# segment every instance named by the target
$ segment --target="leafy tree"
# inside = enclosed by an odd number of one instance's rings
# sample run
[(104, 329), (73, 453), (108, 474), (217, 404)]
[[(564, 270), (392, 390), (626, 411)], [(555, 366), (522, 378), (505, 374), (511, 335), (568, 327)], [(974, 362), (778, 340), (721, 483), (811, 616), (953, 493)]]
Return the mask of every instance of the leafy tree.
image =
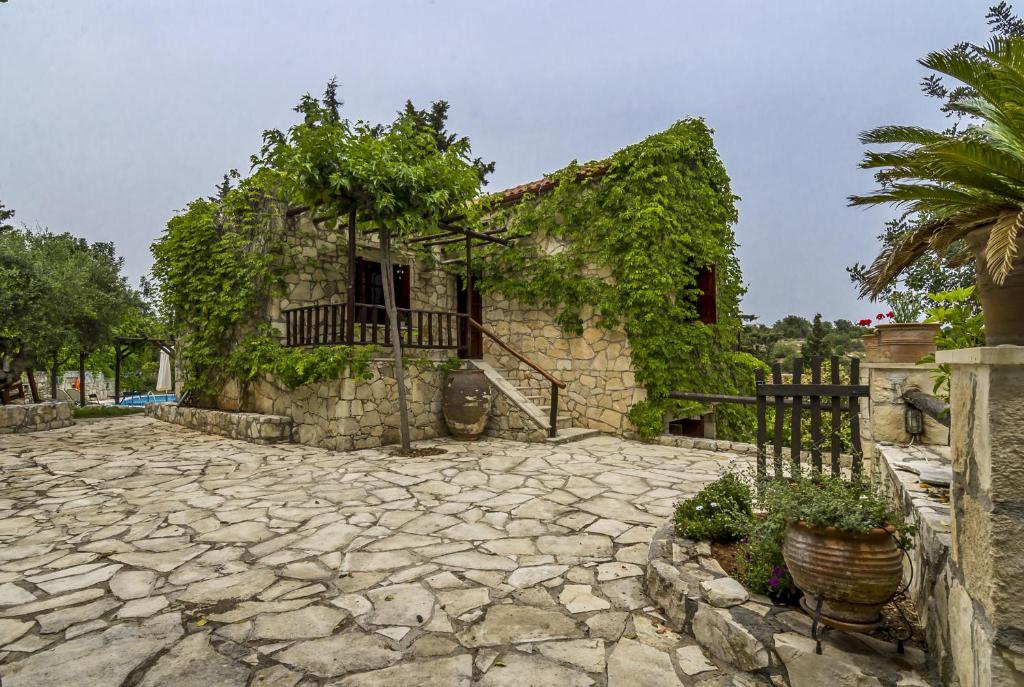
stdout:
[(123, 260), (116, 255), (113, 243), (91, 243), (67, 233), (26, 230), (7, 231), (0, 235), (0, 336), (8, 340), (8, 348), (51, 370), (51, 391), (55, 392), (56, 378), (60, 368), (75, 354), (86, 356), (105, 347), (129, 314), (143, 307), (141, 299), (122, 276)]
[(7, 222), (14, 217), (15, 212), (13, 210), (6, 208), (2, 202), (0, 202), (0, 233), (1, 233), (15, 229), (12, 225)]
[(807, 319), (796, 315), (789, 315), (776, 322), (772, 328), (779, 338), (803, 339), (809, 336), (811, 331), (812, 325)]
[(812, 326), (807, 338), (801, 347), (801, 356), (807, 359), (814, 357), (828, 357), (831, 353), (831, 349), (828, 343), (827, 336), (831, 327), (827, 322), (823, 322), (821, 314), (817, 313), (814, 317)]
[(399, 240), (435, 230), (441, 220), (453, 214), (465, 214), (468, 202), (475, 197), (488, 166), (471, 158), (469, 139), (446, 132), (447, 102), (435, 102), (429, 111), (419, 111), (409, 103), (390, 125), (374, 125), (361, 121), (353, 122), (339, 116), (335, 81), (331, 81), (321, 100), (305, 94), (296, 109), (305, 119), (284, 133), (273, 129), (265, 132), (263, 149), (253, 164), (266, 171), (280, 186), (289, 201), (302, 204), (321, 215), (342, 219), (348, 216), (367, 226), (379, 228), (385, 305), (392, 336), (401, 423), (400, 433), (403, 450), (410, 449), (408, 416), (391, 255), (392, 237)]

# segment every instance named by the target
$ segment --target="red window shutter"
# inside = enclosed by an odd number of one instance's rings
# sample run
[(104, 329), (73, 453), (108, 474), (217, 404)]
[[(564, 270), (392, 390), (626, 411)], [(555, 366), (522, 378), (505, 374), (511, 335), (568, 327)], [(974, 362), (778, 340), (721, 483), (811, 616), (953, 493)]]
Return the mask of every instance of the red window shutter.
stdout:
[(710, 325), (717, 323), (716, 273), (715, 266), (711, 265), (701, 269), (697, 276), (697, 287), (701, 292), (698, 296), (696, 304), (699, 319), (702, 323)]

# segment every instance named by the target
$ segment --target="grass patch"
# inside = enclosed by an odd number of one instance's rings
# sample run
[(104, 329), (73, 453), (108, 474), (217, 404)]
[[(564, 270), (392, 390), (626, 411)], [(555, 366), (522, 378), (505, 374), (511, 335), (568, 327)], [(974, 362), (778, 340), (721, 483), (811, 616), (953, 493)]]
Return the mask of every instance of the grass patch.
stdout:
[(74, 406), (74, 417), (79, 419), (102, 418), (118, 417), (137, 414), (144, 413), (144, 407), (128, 407), (94, 405), (84, 407)]

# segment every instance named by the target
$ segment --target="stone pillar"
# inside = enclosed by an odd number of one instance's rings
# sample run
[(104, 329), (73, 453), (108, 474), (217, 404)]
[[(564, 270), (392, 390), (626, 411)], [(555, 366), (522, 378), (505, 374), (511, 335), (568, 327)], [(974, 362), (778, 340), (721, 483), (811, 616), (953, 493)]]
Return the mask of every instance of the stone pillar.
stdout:
[(952, 366), (951, 397), (953, 478), (951, 487), (952, 535), (948, 612), (954, 668), (961, 686), (1024, 685), (1024, 346), (1002, 346), (939, 352), (936, 361)]
[[(912, 437), (905, 431), (904, 417), (906, 405), (902, 397), (904, 391), (913, 386), (931, 394), (934, 383), (933, 374), (938, 364), (891, 363), (887, 362), (862, 362), (862, 369), (868, 370), (869, 399), (861, 399), (861, 414), (865, 421), (861, 425), (862, 443), (870, 474), (874, 475), (875, 442), (908, 444)], [(925, 432), (917, 441), (924, 444), (947, 445), (949, 441), (949, 430), (932, 418), (925, 416)]]

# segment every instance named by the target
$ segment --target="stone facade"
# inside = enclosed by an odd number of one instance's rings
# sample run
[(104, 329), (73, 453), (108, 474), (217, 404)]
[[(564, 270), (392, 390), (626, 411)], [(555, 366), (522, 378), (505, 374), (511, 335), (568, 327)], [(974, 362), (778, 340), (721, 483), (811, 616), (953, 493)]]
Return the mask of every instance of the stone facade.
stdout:
[(290, 442), (292, 435), (292, 421), (288, 417), (187, 407), (171, 403), (150, 403), (145, 406), (146, 416), (211, 434), (215, 434), (258, 444), (277, 444)]
[[(551, 312), (526, 306), (497, 295), (484, 296), (483, 309), (486, 326), (509, 345), (565, 383), (567, 387), (559, 396), (560, 411), (570, 415), (575, 426), (589, 428), (617, 434), (626, 434), (633, 429), (626, 416), (631, 406), (646, 397), (645, 391), (637, 384), (627, 338), (624, 330), (599, 328), (594, 314), (585, 312), (583, 333), (579, 336), (569, 335), (557, 325)], [(547, 403), (550, 396), (550, 384), (533, 371), (491, 341), (485, 338), (483, 359), (518, 384), (530, 387)]]
[[(646, 396), (636, 381), (625, 331), (599, 328), (594, 316), (585, 312), (583, 335), (570, 337), (556, 323), (551, 312), (525, 306), (495, 294), (482, 297), (482, 321), (496, 335), (568, 385), (560, 394), (559, 413), (570, 425), (624, 435), (633, 431), (626, 414), (631, 406)], [(383, 373), (375, 362), (375, 373), (366, 390), (346, 380), (289, 390), (269, 380), (253, 384), (244, 399), (235, 385), (228, 385), (216, 399), (217, 408), (290, 416), (295, 424), (296, 441), (341, 450), (391, 443), (398, 438), (393, 374)], [(283, 221), (286, 269), (284, 295), (269, 298), (263, 315), (283, 337), (286, 329), (284, 310), (296, 307), (347, 301), (347, 229), (314, 222), (304, 215)], [(457, 279), (455, 274), (399, 252), (394, 261), (409, 268), (411, 308), (452, 312), (457, 311)], [(415, 399), (411, 413), (414, 439), (431, 438), (445, 433), (440, 412), (440, 380), (423, 371), (410, 375), (410, 397)], [(540, 406), (550, 403), (550, 383), (484, 336), (484, 359)], [(545, 427), (507, 398), (495, 404), (510, 411), (508, 417), (492, 418), (487, 431), (493, 435), (532, 441), (543, 435)], [(356, 254), (365, 260), (380, 261), (380, 251), (376, 235), (359, 233)], [(451, 357), (455, 350), (430, 352), (437, 359)]]
[(32, 432), (66, 427), (74, 424), (72, 404), (70, 401), (48, 401), (39, 403), (0, 405), (0, 434), (23, 432)]

